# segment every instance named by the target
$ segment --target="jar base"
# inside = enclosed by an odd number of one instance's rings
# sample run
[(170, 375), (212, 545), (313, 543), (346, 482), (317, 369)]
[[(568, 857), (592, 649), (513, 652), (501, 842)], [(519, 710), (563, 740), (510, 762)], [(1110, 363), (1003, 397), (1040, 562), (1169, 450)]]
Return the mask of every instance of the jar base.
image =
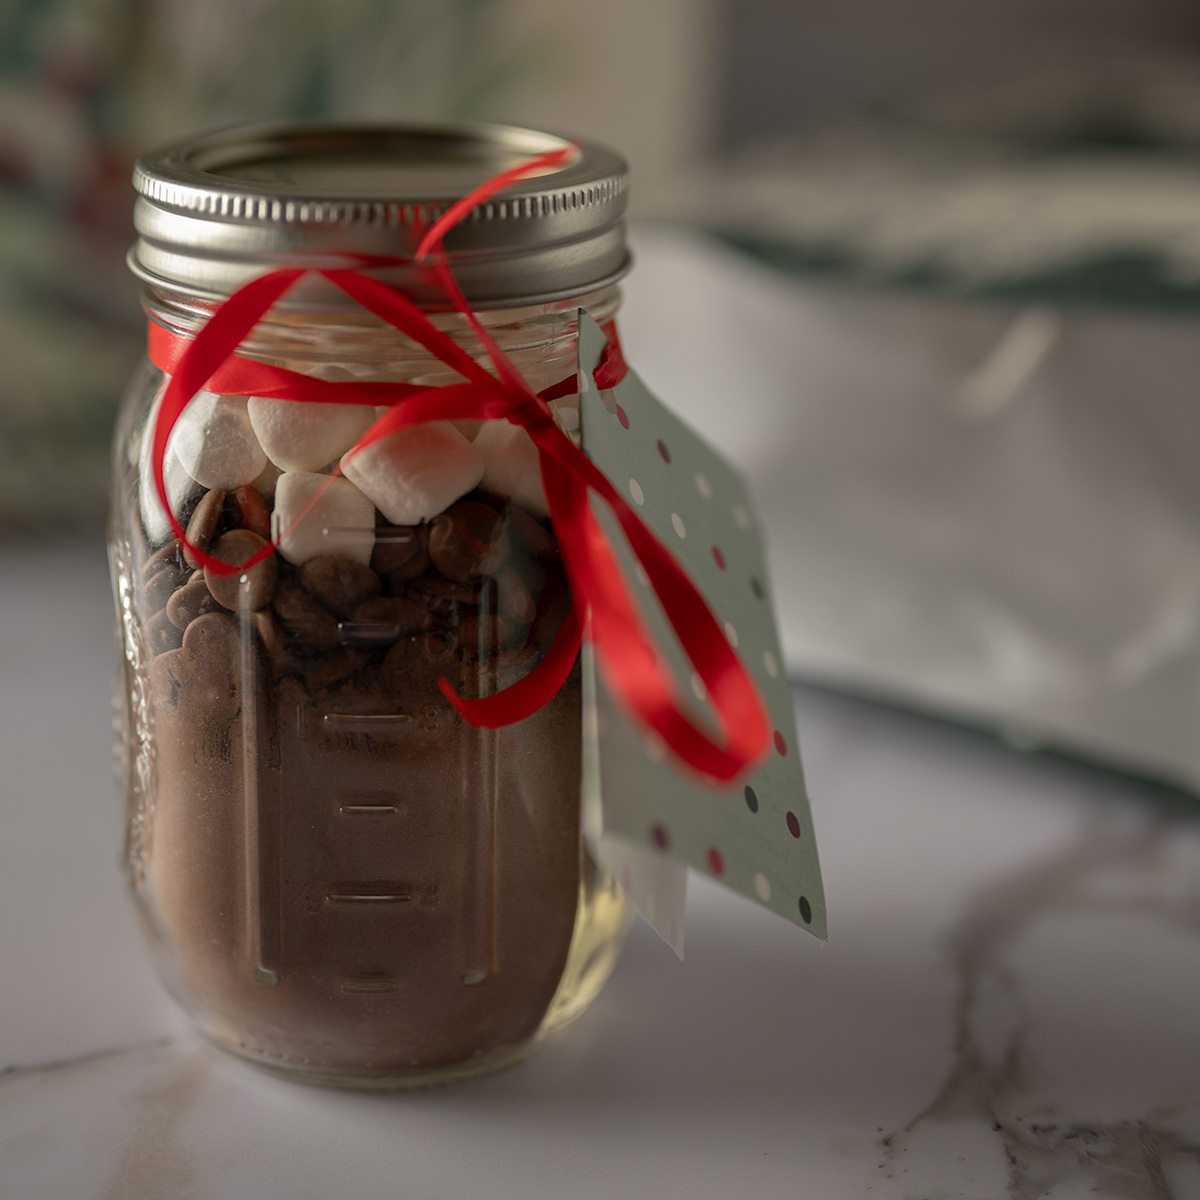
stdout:
[(402, 1073), (379, 1073), (319, 1070), (299, 1063), (286, 1063), (257, 1056), (239, 1047), (234, 1047), (201, 1029), (201, 1034), (216, 1048), (265, 1073), (296, 1083), (337, 1090), (383, 1092), (416, 1090), (448, 1085), (499, 1072), (518, 1065), (543, 1043), (544, 1037), (535, 1037), (517, 1047), (504, 1047), (457, 1064)]

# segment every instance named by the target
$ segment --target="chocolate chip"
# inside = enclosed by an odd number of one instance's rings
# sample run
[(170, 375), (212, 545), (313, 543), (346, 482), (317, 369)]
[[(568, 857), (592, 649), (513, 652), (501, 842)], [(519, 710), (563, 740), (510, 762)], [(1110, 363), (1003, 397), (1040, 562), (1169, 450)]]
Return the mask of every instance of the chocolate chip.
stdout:
[(182, 635), (182, 646), (186, 657), (195, 663), (216, 664), (223, 670), (232, 666), (239, 656), (239, 630), (236, 618), (229, 612), (215, 612), (200, 616), (191, 622)]
[(208, 613), (219, 611), (221, 607), (209, 591), (203, 571), (195, 571), (184, 586), (172, 594), (166, 605), (166, 613), (171, 622), (182, 632), (194, 618)]
[(151, 654), (155, 656), (180, 647), (182, 643), (182, 631), (171, 622), (165, 611), (159, 611), (146, 623), (146, 634)]
[(435, 662), (447, 658), (452, 652), (457, 644), (455, 638), (443, 632), (435, 632), (426, 636), (422, 643), (426, 657)]
[(429, 552), (436, 567), (447, 578), (460, 582), (474, 581), (493, 575), (503, 566), (508, 556), (510, 541), (505, 523), (496, 511), (487, 505), (474, 501), (464, 501), (453, 505), (432, 522), (429, 535)]
[(505, 519), (513, 538), (519, 546), (538, 559), (545, 562), (560, 562), (561, 556), (557, 540), (543, 525), (521, 509), (512, 504), (505, 509)]
[(376, 538), (370, 564), (372, 568), (382, 576), (389, 575), (408, 564), (417, 554), (426, 549), (428, 534), (428, 525), (398, 526), (384, 523), (376, 528)]
[(271, 609), (265, 609), (254, 613), (255, 630), (267, 661), (276, 677), (281, 674), (293, 663), (288, 649), (286, 635), (280, 622)]
[(279, 581), (272, 602), (272, 607), (290, 640), (299, 643), (312, 652), (319, 652), (332, 649), (340, 644), (338, 624), (335, 618), (326, 610), (303, 588), (291, 581)]
[[(199, 500), (186, 529), (188, 542), (203, 551), (207, 552), (221, 518), (226, 494), (223, 489), (211, 489)], [(184, 560), (194, 568), (199, 567), (200, 561), (186, 544), (183, 549)]]
[(421, 576), (432, 568), (432, 559), (427, 549), (421, 549), (407, 562), (387, 574), (387, 583), (389, 590), (395, 594), (402, 590), (407, 583)]
[(231, 527), (249, 530), (267, 541), (271, 540), (271, 524), (270, 513), (261, 494), (252, 483), (236, 488), (230, 495), (226, 506)]
[(365, 661), (360, 653), (340, 647), (322, 654), (304, 671), (303, 676), (306, 687), (312, 692), (328, 688), (352, 675)]
[(449, 599), (457, 603), (474, 607), (479, 605), (481, 597), (481, 589), (479, 583), (462, 583), (448, 578), (436, 572), (431, 572), (411, 582), (405, 591), (405, 595), (419, 599), (424, 603)]
[(143, 602), (147, 611), (156, 612), (163, 609), (177, 588), (182, 587), (190, 577), (193, 572), (185, 565), (175, 560), (161, 561), (156, 570), (146, 578), (143, 594)]
[[(274, 552), (245, 571), (220, 576), (211, 568), (205, 568), (205, 578), (209, 591), (220, 604), (231, 610), (260, 610), (270, 603), (275, 590), (278, 573), (278, 562)], [(213, 557), (230, 564), (239, 564), (248, 560), (268, 545), (264, 538), (246, 529), (236, 529), (223, 534), (213, 545), (210, 551)]]
[(501, 569), (495, 577), (497, 592), (497, 604), (499, 612), (511, 619), (516, 626), (521, 627), (531, 624), (536, 612), (536, 604), (530, 588), (525, 581), (525, 575), (510, 565)]
[(180, 701), (225, 719), (237, 712), (242, 681), (241, 662), (241, 642), (238, 620), (231, 613), (208, 613), (193, 620), (183, 634), (183, 649), (178, 668), (180, 684)]
[(530, 629), (529, 638), (543, 653), (550, 647), (572, 603), (570, 589), (564, 583), (553, 586), (548, 586), (539, 602), (536, 614)]
[(458, 633), (460, 643), (467, 655), (480, 659), (490, 658), (500, 651), (511, 647), (516, 638), (517, 630), (513, 620), (501, 614), (484, 613), (466, 617), (461, 623)]
[(372, 568), (362, 563), (343, 556), (330, 555), (311, 558), (301, 566), (298, 575), (300, 582), (326, 609), (340, 617), (348, 617), (363, 602), (380, 596), (383, 588), (381, 579)]
[(540, 654), (535, 645), (518, 637), (513, 646), (498, 653), (487, 665), (496, 673), (518, 671), (523, 674), (532, 666)]
[(143, 582), (148, 582), (151, 577), (169, 564), (178, 566), (180, 562), (179, 543), (173, 539), (157, 550), (142, 566), (142, 576)]
[(442, 710), (447, 703), (438, 686), (438, 680), (446, 673), (459, 674), (449, 650), (451, 643), (441, 635), (428, 635), (400, 639), (388, 652), (380, 669), (384, 684), (390, 694), (404, 700), (406, 711), (419, 712), (430, 705)]
[(356, 608), (350, 621), (342, 624), (342, 636), (347, 640), (362, 644), (388, 644), (425, 630), (430, 625), (430, 617), (425, 608), (413, 600), (402, 597), (381, 597), (367, 600)]

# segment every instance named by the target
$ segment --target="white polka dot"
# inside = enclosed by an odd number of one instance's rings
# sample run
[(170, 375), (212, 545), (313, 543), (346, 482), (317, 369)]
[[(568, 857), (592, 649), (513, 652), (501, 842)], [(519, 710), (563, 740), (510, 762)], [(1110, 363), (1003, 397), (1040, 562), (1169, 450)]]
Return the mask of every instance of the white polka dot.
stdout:
[(707, 690), (702, 679), (698, 673), (693, 672), (691, 676), (691, 686), (694, 693), (699, 700), (703, 701), (707, 699)]
[(748, 530), (751, 526), (751, 521), (749, 513), (744, 506), (738, 504), (733, 507), (733, 514), (735, 521), (741, 529)]
[(635, 577), (642, 586), (648, 588), (652, 585), (650, 579), (645, 569), (639, 560), (634, 560), (634, 564), (633, 568)]
[(678, 513), (673, 513), (671, 517), (672, 526), (677, 536), (682, 539), (686, 538), (686, 529), (683, 521)]
[(738, 645), (738, 637), (736, 629), (728, 620), (724, 625), (724, 631), (731, 645), (736, 649)]
[(779, 666), (774, 654), (769, 650), (765, 650), (763, 656), (763, 661), (765, 669), (770, 677), (775, 678), (779, 676)]
[(708, 499), (712, 497), (712, 488), (706, 476), (702, 472), (697, 472), (694, 478), (695, 485), (699, 493), (703, 498)]
[(587, 371), (581, 370), (578, 374), (579, 393), (583, 394), (589, 392), (592, 385), (591, 377)]
[(638, 482), (634, 479), (630, 479), (628, 487), (631, 496), (635, 502), (640, 506), (644, 504), (645, 497), (643, 490)]
[(770, 882), (762, 872), (757, 872), (754, 877), (754, 884), (756, 892), (760, 900), (764, 903), (770, 901), (771, 891)]

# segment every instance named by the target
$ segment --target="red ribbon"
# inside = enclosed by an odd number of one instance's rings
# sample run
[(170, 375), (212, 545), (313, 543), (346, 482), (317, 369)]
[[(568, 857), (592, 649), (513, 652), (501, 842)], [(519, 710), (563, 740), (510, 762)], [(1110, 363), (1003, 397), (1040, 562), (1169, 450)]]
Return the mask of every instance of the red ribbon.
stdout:
[[(561, 163), (575, 151), (570, 147), (525, 162), (488, 180), (451, 207), (430, 227), (417, 250), (417, 261), (428, 255), (456, 310), (467, 319), (486, 350), (495, 373), (489, 372), (444, 333), (403, 293), (356, 269), (323, 269), (318, 274), (462, 376), (463, 382), (431, 387), (401, 383), (324, 381), (238, 356), (236, 350), (276, 302), (308, 271), (300, 267), (271, 271), (237, 289), (190, 340), (150, 323), (149, 351), (153, 362), (170, 375), (153, 429), (152, 454), (156, 488), (175, 534), (203, 566), (222, 576), (247, 570), (276, 551), (278, 538), (242, 564), (227, 564), (190, 543), (168, 500), (163, 472), (169, 436), (185, 407), (200, 390), (311, 402), (388, 406), (348, 454), (352, 455), (410, 425), (444, 419), (505, 419), (524, 428), (537, 447), (550, 514), (574, 601), (549, 651), (523, 679), (481, 700), (461, 698), (444, 678), (439, 686), (460, 715), (475, 727), (496, 728), (517, 722), (539, 710), (557, 694), (572, 668), (586, 626), (607, 685), (645, 728), (654, 732), (680, 762), (712, 780), (730, 782), (752, 767), (766, 750), (770, 729), (759, 691), (692, 580), (611, 483), (558, 426), (547, 401), (576, 391), (570, 377), (536, 394), (474, 314), (451, 275), (440, 241), (445, 232), (485, 199), (517, 180)], [(681, 703), (672, 676), (647, 631), (612, 548), (592, 510), (589, 492), (595, 493), (614, 513), (689, 660), (706, 688), (719, 729), (719, 741), (692, 720)], [(601, 389), (612, 387), (626, 374), (619, 343), (611, 326), (609, 348), (593, 376)]]

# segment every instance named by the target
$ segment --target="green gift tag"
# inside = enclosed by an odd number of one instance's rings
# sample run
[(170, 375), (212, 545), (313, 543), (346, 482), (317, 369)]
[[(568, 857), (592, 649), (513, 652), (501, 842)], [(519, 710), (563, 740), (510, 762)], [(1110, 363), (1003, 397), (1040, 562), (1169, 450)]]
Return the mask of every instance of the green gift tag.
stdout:
[[(613, 390), (597, 391), (591, 376), (607, 343), (603, 331), (581, 311), (579, 343), (581, 445), (587, 455), (632, 502), (642, 519), (688, 571), (760, 689), (774, 729), (769, 754), (749, 777), (730, 787), (702, 780), (673, 761), (658, 741), (631, 721), (608, 690), (590, 652), (584, 658), (585, 828), (603, 864), (617, 875), (643, 915), (679, 953), (682, 947), (683, 864), (698, 870), (824, 938), (827, 920), (819, 864), (799, 753), (790, 687), (784, 670), (771, 600), (761, 533), (742, 479), (715, 451), (669, 411), (646, 388), (631, 369)], [(696, 719), (717, 731), (701, 682), (692, 669), (612, 514), (601, 501), (592, 506), (614, 547), (652, 633)]]

